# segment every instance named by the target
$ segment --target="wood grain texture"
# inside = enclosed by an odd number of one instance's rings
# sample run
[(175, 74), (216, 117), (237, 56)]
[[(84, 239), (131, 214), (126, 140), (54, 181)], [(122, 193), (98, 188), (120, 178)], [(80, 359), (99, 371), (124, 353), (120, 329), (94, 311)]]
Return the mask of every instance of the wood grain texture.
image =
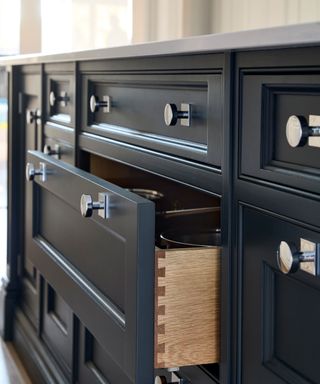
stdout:
[(217, 247), (210, 248), (186, 248), (162, 250), (156, 250), (155, 301), (155, 368), (166, 368), (219, 362), (220, 352), (220, 260), (221, 249)]

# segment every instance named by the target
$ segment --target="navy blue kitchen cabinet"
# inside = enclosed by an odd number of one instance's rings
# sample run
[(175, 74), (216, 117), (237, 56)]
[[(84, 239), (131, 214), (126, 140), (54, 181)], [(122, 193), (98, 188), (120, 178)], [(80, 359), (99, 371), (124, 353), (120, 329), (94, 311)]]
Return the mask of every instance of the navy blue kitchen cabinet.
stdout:
[(3, 297), (5, 308), (3, 338), (12, 341), (35, 382), (135, 384), (169, 383), (192, 384), (242, 384), (319, 383), (319, 310), (320, 238), (319, 234), (320, 60), (319, 24), (311, 24), (257, 31), (199, 37), (187, 40), (62, 55), (8, 58), (1, 61), (8, 73), (9, 125), (9, 167), (8, 274)]

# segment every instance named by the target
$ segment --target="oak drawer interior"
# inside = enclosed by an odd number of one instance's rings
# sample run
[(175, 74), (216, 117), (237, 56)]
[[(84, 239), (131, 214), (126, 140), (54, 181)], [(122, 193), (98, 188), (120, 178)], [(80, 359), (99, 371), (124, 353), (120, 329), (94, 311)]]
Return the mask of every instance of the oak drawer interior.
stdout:
[(190, 365), (205, 365), (205, 369), (216, 375), (220, 352), (220, 263), (221, 249), (218, 243), (207, 247), (193, 246), (182, 247), (163, 242), (160, 235), (167, 232), (183, 229), (190, 233), (202, 229), (210, 231), (214, 228), (220, 233), (220, 198), (184, 185), (96, 155), (88, 154), (87, 159), (87, 169), (93, 174), (117, 185), (134, 191), (146, 190), (157, 191), (162, 196), (155, 201), (155, 220), (156, 224), (155, 239), (155, 281), (154, 364), (155, 368), (165, 368), (180, 367)]
[(156, 249), (155, 285), (155, 368), (168, 368), (207, 363), (219, 362), (220, 346), (220, 247), (203, 248)]

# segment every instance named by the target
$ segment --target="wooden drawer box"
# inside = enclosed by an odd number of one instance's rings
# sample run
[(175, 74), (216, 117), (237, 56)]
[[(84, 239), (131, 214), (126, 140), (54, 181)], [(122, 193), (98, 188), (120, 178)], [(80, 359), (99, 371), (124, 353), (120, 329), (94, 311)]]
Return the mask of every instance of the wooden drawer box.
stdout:
[(167, 368), (219, 362), (220, 348), (220, 247), (210, 248), (183, 248), (162, 250), (156, 249), (155, 274), (155, 368)]

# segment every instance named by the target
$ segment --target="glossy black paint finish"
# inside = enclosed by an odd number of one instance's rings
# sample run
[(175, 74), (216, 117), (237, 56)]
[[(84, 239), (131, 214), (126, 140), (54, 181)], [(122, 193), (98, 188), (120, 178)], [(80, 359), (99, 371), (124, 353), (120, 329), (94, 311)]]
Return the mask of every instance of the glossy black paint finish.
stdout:
[(319, 170), (319, 147), (311, 147), (307, 142), (304, 146), (294, 148), (289, 145), (286, 136), (286, 126), (288, 118), (293, 115), (303, 116), (308, 121), (310, 115), (319, 115), (320, 88), (318, 87), (320, 76), (320, 69), (313, 68), (300, 68), (294, 72), (289, 74), (287, 69), (267, 70), (243, 70), (240, 75), (242, 99), (241, 142), (240, 175), (244, 177), (248, 176), (273, 182), (315, 193), (319, 193), (318, 179), (320, 175)]
[[(88, 132), (158, 151), (213, 164), (217, 167), (221, 167), (222, 121), (223, 106), (222, 99), (222, 74), (220, 69), (207, 74), (202, 72), (191, 74), (186, 71), (178, 74), (172, 74), (168, 71), (151, 75), (137, 72), (127, 75), (116, 75), (108, 73), (100, 74), (92, 74), (82, 73), (82, 130)], [(164, 108), (167, 103), (174, 103), (179, 111), (183, 102), (191, 105), (190, 127), (182, 125), (180, 120), (173, 126), (166, 126), (164, 118)], [(104, 96), (109, 96), (111, 100), (110, 112), (104, 112), (103, 106), (93, 113), (89, 107), (92, 95), (102, 101)], [(92, 65), (91, 72), (95, 70), (95, 65)], [(210, 102), (211, 108), (206, 108)]]
[[(61, 157), (62, 161), (87, 169), (87, 156), (91, 153), (129, 165), (221, 197), (223, 250), (221, 282), (221, 358), (219, 376), (205, 367), (188, 367), (181, 369), (181, 374), (193, 384), (232, 383), (311, 383), (319, 381), (314, 357), (318, 358), (314, 343), (319, 341), (313, 332), (320, 317), (317, 307), (319, 284), (317, 279), (300, 272), (294, 277), (280, 275), (275, 264), (274, 251), (282, 237), (296, 240), (302, 235), (315, 241), (319, 240), (319, 182), (317, 149), (304, 148), (290, 149), (285, 142), (283, 126), (290, 114), (317, 114), (320, 59), (320, 48), (293, 48), (263, 51), (119, 60), (91, 61), (40, 66), (37, 70), (42, 78), (39, 91), (29, 92), (20, 109), (40, 98), (40, 105), (47, 105), (47, 86), (43, 72), (61, 85), (59, 76), (73, 73), (74, 111), (70, 111), (75, 123), (72, 127), (46, 115), (47, 123), (33, 135), (31, 128), (25, 127), (24, 112), (18, 113), (14, 99), (22, 92), (19, 68), (13, 67), (14, 77), (11, 99), (11, 132), (18, 134), (25, 131), (35, 139), (22, 148), (17, 138), (11, 137), (10, 147), (18, 150), (18, 156), (11, 159), (10, 195), (20, 209), (23, 205), (22, 194), (12, 187), (17, 185), (23, 193), (23, 159), (25, 149), (41, 149), (44, 143), (60, 143), (67, 149)], [(123, 275), (123, 259), (110, 259), (103, 271), (92, 267), (92, 260), (100, 267), (101, 251), (107, 247), (121, 255), (121, 245), (108, 234), (107, 226), (95, 213), (88, 226), (78, 214), (79, 195), (86, 184), (80, 171), (37, 153), (35, 160), (47, 162), (64, 175), (56, 184), (49, 174), (48, 182), (42, 183), (37, 180), (27, 191), (27, 201), (32, 204), (33, 230), (28, 229), (26, 247), (29, 258), (24, 268), (30, 276), (38, 276), (32, 282), (42, 299), (29, 299), (27, 294), (19, 301), (24, 312), (17, 310), (17, 345), (21, 347), (21, 340), (28, 340), (29, 324), (40, 334), (46, 330), (46, 343), (37, 344), (32, 333), (32, 346), (42, 357), (36, 364), (41, 373), (41, 361), (51, 361), (58, 366), (64, 380), (75, 382), (98, 382), (150, 384), (153, 379), (152, 343), (153, 337), (153, 298), (145, 294), (146, 288), (152, 292), (153, 277), (151, 260), (132, 265), (133, 276)], [(89, 118), (86, 80), (97, 82), (97, 90), (119, 88), (119, 78), (133, 83), (133, 88), (147, 74), (146, 79), (168, 79), (175, 82), (180, 78), (200, 78), (203, 86), (207, 75), (217, 70), (221, 79), (220, 106), (215, 105), (216, 98), (209, 98), (206, 106), (220, 111), (219, 124), (208, 125), (208, 136), (203, 139), (208, 144), (208, 157), (194, 157), (189, 149), (184, 152), (153, 141), (147, 142), (138, 136), (134, 139), (116, 130), (111, 134), (102, 131), (103, 125), (108, 123), (106, 115), (97, 115), (96, 121)], [(48, 298), (45, 294), (47, 283), (66, 304), (56, 308), (61, 317), (72, 319), (72, 341), (59, 337), (49, 339), (57, 330), (44, 319)], [(124, 319), (128, 316), (134, 325), (128, 332), (127, 342), (122, 327), (110, 320), (95, 297), (109, 298)], [(13, 242), (13, 231), (23, 226), (16, 222), (16, 205), (11, 203), (10, 245), (11, 285), (26, 281), (15, 277), (17, 261), (22, 259)], [(121, 121), (120, 127), (132, 124), (137, 131), (151, 131), (140, 115), (140, 120), (132, 115), (133, 121)], [(68, 369), (54, 357), (54, 342), (61, 343), (62, 349), (67, 352)], [(88, 189), (96, 195), (105, 182), (87, 175), (94, 184)], [(138, 244), (151, 250), (154, 244), (141, 234)], [(305, 312), (313, 325), (300, 331)], [(138, 286), (138, 292), (126, 291), (124, 282)], [(145, 225), (143, 208), (136, 223), (153, 231)], [(46, 379), (60, 377), (49, 368)], [(35, 69), (31, 66), (23, 66), (22, 72), (28, 74)], [(209, 148), (214, 148), (213, 153), (217, 160), (209, 161)], [(58, 227), (64, 216), (67, 232)], [(127, 312), (126, 304), (131, 297), (134, 303)], [(31, 312), (22, 306), (33, 302)], [(107, 269), (110, 265), (117, 275), (113, 276)], [(296, 313), (297, 300), (303, 311)], [(181, 95), (180, 81), (175, 94)], [(223, 137), (217, 138), (217, 125)], [(92, 246), (85, 241), (87, 237), (92, 240)], [(13, 337), (9, 325), (6, 332)], [(8, 319), (13, 315), (7, 309)], [(39, 318), (29, 315), (40, 313)], [(147, 114), (150, 120), (152, 108)], [(91, 260), (85, 259), (90, 252)]]
[(301, 271), (291, 275), (285, 275), (281, 273), (277, 265), (276, 251), (281, 241), (294, 242), (299, 249), (301, 238), (318, 243), (320, 238), (318, 231), (306, 229), (302, 223), (298, 225), (285, 218), (244, 206), (239, 206), (241, 219), (239, 236), (243, 245), (238, 254), (242, 264), (242, 289), (243, 293), (242, 304), (243, 315), (242, 326), (242, 334), (243, 346), (241, 358), (242, 366), (241, 382), (248, 383), (254, 382), (265, 383), (315, 383), (320, 381), (318, 365), (319, 357), (319, 334), (316, 330), (320, 317), (320, 309), (315, 303), (319, 301), (320, 289), (319, 278)]
[[(45, 110), (45, 123), (53, 123), (64, 126), (68, 126), (73, 129), (75, 125), (75, 85), (74, 66), (72, 62), (67, 64), (53, 65), (48, 64), (44, 66), (44, 88)], [(54, 94), (55, 98), (54, 103), (50, 99), (50, 95)]]
[[(30, 320), (38, 333), (40, 326), (40, 277), (39, 272), (31, 261), (31, 257), (34, 250), (33, 244), (29, 240), (32, 235), (32, 195), (30, 183), (27, 183), (25, 177), (21, 176), (24, 183), (24, 247), (23, 258), (20, 262), (20, 271), (22, 287), (20, 305), (26, 315)], [(42, 131), (41, 120), (36, 118), (32, 121), (28, 121), (26, 116), (28, 111), (41, 111), (41, 93), (42, 75), (40, 65), (28, 68), (24, 68), (21, 76), (22, 88), (23, 92), (21, 93), (22, 103), (21, 109), (22, 125), (24, 133), (23, 168), (27, 162), (27, 153), (28, 149), (35, 150), (42, 147)], [(42, 114), (37, 112), (38, 115)]]
[(318, 48), (288, 49), (240, 53), (235, 56), (236, 69), (234, 115), (235, 188), (234, 201), (236, 243), (233, 254), (233, 269), (234, 295), (237, 299), (233, 306), (237, 319), (233, 327), (237, 339), (233, 351), (233, 383), (311, 383), (319, 381), (316, 365), (317, 351), (314, 347), (315, 334), (302, 326), (305, 315), (316, 319), (319, 315), (315, 307), (319, 279), (303, 272), (290, 276), (284, 276), (278, 269), (276, 263), (276, 249), (281, 240), (299, 242), (300, 237), (318, 242), (319, 216), (318, 162), (315, 155), (316, 148), (301, 147), (296, 150), (288, 146), (285, 136), (286, 119), (292, 114), (319, 114), (313, 102), (317, 97), (317, 80), (320, 57)]
[[(78, 316), (89, 328), (117, 365), (119, 373), (123, 371), (128, 377), (128, 382), (148, 383), (153, 374), (152, 344), (153, 332), (153, 304), (154, 236), (154, 207), (152, 203), (105, 181), (38, 152), (29, 152), (28, 161), (38, 165), (41, 160), (47, 164), (48, 172), (47, 180), (43, 182), (37, 177), (32, 184), (33, 194), (33, 216), (31, 221), (33, 230), (31, 241), (35, 248), (31, 259), (44, 276)], [(95, 213), (91, 219), (81, 217), (79, 204), (82, 193), (90, 194), (94, 199), (101, 193), (108, 193), (111, 199), (110, 220), (103, 219)], [(61, 218), (65, 219), (61, 227)]]

